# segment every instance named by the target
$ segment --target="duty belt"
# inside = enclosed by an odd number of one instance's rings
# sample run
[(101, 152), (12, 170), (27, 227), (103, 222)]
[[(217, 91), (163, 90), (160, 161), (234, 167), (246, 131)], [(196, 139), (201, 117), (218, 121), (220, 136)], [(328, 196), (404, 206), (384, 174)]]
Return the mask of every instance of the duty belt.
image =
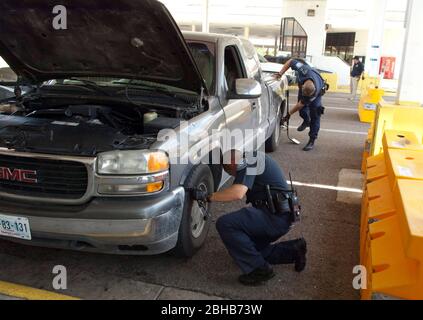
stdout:
[[(268, 201), (264, 200), (254, 200), (256, 201), (252, 201), (251, 203), (254, 208), (259, 209), (266, 208), (269, 213), (273, 212), (272, 211), (268, 203)], [(289, 214), (289, 212), (281, 213), (278, 212), (272, 215), (280, 216), (284, 216)]]

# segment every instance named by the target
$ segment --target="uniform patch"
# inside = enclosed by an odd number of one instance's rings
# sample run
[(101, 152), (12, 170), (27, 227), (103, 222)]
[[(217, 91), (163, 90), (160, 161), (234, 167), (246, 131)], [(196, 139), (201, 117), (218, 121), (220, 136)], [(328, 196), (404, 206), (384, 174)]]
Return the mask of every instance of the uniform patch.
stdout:
[(294, 66), (298, 69), (299, 69), (304, 66), (304, 64), (300, 62), (296, 62), (298, 63)]

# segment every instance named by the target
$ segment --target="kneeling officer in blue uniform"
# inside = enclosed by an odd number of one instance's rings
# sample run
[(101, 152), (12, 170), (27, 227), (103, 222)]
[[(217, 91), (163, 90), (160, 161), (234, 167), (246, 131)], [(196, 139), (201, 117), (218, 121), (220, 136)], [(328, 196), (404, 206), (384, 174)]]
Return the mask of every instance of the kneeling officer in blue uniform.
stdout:
[[(306, 243), (304, 239), (283, 242), (272, 244), (284, 235), (288, 233), (292, 225), (297, 220), (299, 213), (299, 207), (295, 191), (289, 188), (283, 172), (275, 161), (267, 155), (256, 156), (257, 161), (253, 166), (247, 165), (247, 162), (239, 151), (233, 150), (229, 152), (230, 161), (225, 161), (224, 170), (235, 178), (233, 185), (227, 189), (211, 194), (207, 194), (203, 191), (195, 189), (190, 192), (194, 200), (214, 202), (228, 202), (237, 201), (247, 197), (247, 203), (252, 204), (252, 207), (246, 207), (238, 211), (220, 217), (216, 223), (216, 227), (229, 253), (244, 273), (238, 278), (242, 284), (254, 286), (270, 280), (275, 275), (271, 265), (286, 264), (295, 264), (296, 272), (302, 272), (306, 264)], [(262, 174), (250, 174), (256, 170)]]
[(328, 87), (324, 80), (321, 76), (318, 71), (308, 65), (305, 61), (293, 59), (289, 59), (277, 76), (279, 79), (290, 68), (295, 71), (296, 71), (299, 89), (298, 102), (283, 121), (285, 122), (289, 121), (290, 116), (300, 110), (300, 115), (304, 121), (297, 130), (301, 132), (310, 126), (309, 141), (303, 150), (306, 151), (311, 151), (314, 147), (320, 128), (320, 119), (324, 112), (324, 108), (322, 105), (322, 96), (325, 94)]

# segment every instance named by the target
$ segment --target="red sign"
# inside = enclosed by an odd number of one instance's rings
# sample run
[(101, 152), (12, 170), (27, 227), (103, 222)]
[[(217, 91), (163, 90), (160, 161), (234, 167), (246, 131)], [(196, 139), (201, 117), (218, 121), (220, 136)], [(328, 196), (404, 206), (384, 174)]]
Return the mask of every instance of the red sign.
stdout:
[(396, 58), (394, 57), (381, 57), (380, 71), (378, 72), (381, 74), (383, 74), (383, 78), (386, 79), (394, 79), (395, 69), (396, 62)]

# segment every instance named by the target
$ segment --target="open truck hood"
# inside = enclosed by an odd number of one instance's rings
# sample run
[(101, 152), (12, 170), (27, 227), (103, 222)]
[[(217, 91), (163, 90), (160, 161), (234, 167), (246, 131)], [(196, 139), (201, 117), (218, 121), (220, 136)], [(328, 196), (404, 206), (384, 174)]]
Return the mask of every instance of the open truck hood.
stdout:
[(57, 30), (53, 29), (53, 20), (58, 14), (53, 13), (53, 8), (59, 3), (55, 0), (0, 0), (0, 55), (18, 75), (34, 83), (52, 79), (87, 76), (94, 77), (114, 77), (129, 79), (139, 79), (157, 82), (199, 93), (206, 87), (177, 25), (164, 5), (155, 0), (65, 0), (60, 2), (67, 10), (67, 30)]

